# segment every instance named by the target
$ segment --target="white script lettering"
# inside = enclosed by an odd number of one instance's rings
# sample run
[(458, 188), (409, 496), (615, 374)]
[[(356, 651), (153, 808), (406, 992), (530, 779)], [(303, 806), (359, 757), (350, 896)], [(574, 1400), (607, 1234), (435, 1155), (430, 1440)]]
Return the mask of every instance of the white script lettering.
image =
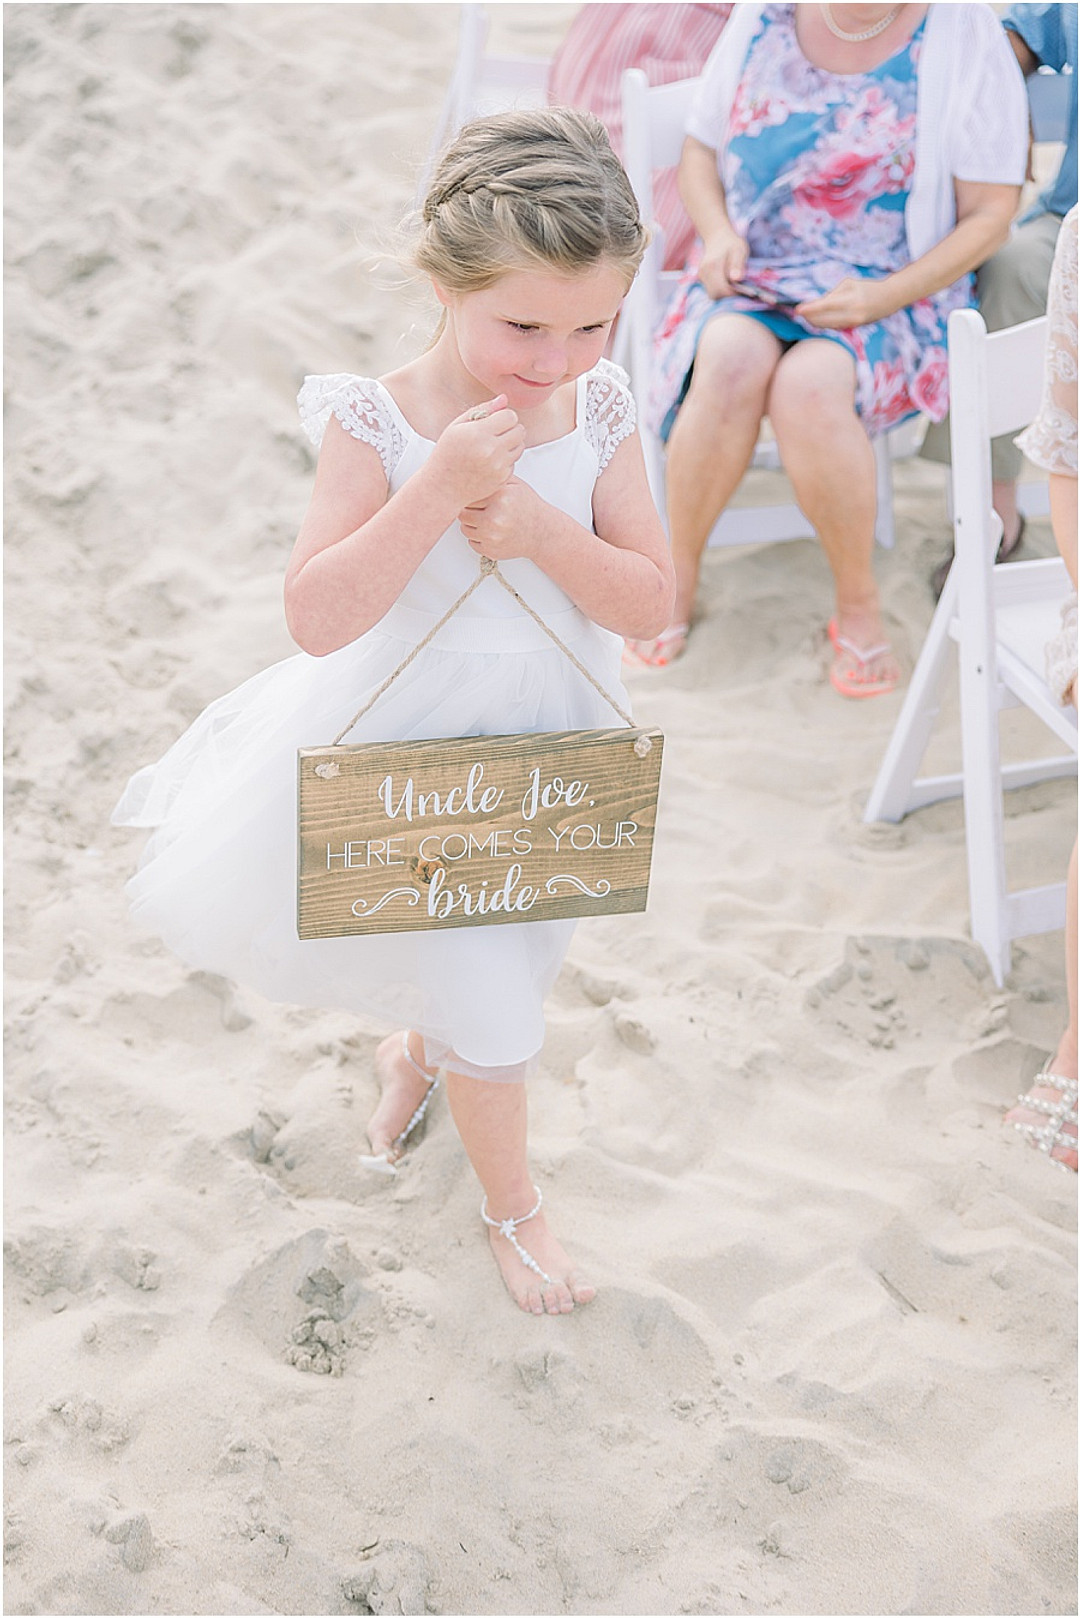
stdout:
[(522, 873), (521, 865), (515, 862), (507, 869), (503, 883), (491, 892), (487, 881), (481, 881), (478, 890), (471, 889), (464, 881), (451, 888), (445, 869), (436, 868), (428, 889), (428, 916), (437, 920), (443, 920), (459, 910), (466, 916), (517, 912), (523, 913), (531, 909), (539, 896), (535, 888), (526, 884), (518, 887)]
[(529, 774), (529, 784), (522, 799), (522, 812), (526, 820), (534, 819), (540, 806), (549, 810), (564, 801), (569, 808), (580, 804), (588, 790), (588, 783), (575, 780), (566, 783), (557, 775), (546, 785), (541, 784), (540, 766), (536, 766)]
[(478, 762), (471, 766), (464, 786), (453, 786), (441, 797), (437, 791), (419, 792), (412, 777), (408, 777), (395, 803), (393, 777), (388, 774), (380, 784), (377, 793), (387, 816), (392, 819), (402, 815), (411, 822), (415, 814), (421, 818), (428, 816), (456, 815), (465, 811), (472, 815), (491, 814), (504, 797), (503, 789), (492, 787), (481, 788), (485, 766)]

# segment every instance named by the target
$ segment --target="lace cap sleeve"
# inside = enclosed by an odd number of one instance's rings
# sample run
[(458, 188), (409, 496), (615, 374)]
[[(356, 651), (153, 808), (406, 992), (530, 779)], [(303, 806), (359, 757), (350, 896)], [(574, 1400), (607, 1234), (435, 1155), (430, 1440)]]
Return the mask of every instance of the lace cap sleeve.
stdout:
[(1061, 225), (1051, 275), (1048, 306), (1049, 327), (1043, 395), (1040, 411), (1034, 422), (1015, 441), (1031, 461), (1050, 473), (1076, 477), (1078, 470), (1077, 450), (1078, 314), (1078, 263), (1077, 208), (1072, 209)]
[(632, 434), (636, 427), (636, 408), (626, 371), (609, 360), (601, 359), (588, 377), (586, 393), (586, 438), (597, 454), (599, 464), (598, 475), (604, 471), (621, 442)]
[(302, 425), (314, 444), (320, 446), (329, 417), (333, 414), (351, 436), (372, 446), (379, 454), (388, 481), (405, 447), (405, 439), (390, 407), (384, 390), (376, 380), (345, 374), (307, 377), (298, 395), (298, 407)]

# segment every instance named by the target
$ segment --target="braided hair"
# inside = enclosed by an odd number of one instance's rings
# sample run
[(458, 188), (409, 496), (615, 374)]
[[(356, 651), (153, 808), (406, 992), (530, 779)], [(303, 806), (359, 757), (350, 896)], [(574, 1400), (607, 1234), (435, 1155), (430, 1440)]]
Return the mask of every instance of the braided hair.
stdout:
[(422, 211), (422, 232), (413, 252), (413, 263), (447, 290), (462, 293), (489, 287), (507, 271), (531, 267), (576, 274), (606, 259), (624, 272), (629, 287), (648, 241), (632, 188), (598, 118), (566, 106), (509, 112), (472, 121), (461, 128), (444, 151), (436, 167)]

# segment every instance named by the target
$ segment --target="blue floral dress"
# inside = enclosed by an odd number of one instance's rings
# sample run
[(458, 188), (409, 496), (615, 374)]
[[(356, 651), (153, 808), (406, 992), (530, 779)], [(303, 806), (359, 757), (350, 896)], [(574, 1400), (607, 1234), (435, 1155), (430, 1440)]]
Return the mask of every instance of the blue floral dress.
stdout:
[(688, 386), (698, 342), (706, 322), (719, 312), (738, 312), (764, 322), (785, 343), (812, 337), (840, 342), (856, 360), (856, 410), (869, 435), (875, 436), (920, 410), (937, 422), (948, 412), (946, 326), (950, 311), (972, 304), (972, 275), (871, 325), (826, 332), (794, 313), (792, 306), (830, 291), (845, 277), (882, 278), (910, 263), (904, 213), (914, 171), (918, 63), (925, 23), (897, 53), (865, 74), (839, 75), (815, 67), (806, 59), (796, 38), (794, 4), (765, 6), (741, 76), (719, 165), (728, 216), (750, 249), (744, 282), (761, 288), (772, 308), (745, 295), (712, 299), (696, 276), (702, 248), (698, 241), (657, 332), (654, 380), (648, 408), (649, 425), (666, 440)]

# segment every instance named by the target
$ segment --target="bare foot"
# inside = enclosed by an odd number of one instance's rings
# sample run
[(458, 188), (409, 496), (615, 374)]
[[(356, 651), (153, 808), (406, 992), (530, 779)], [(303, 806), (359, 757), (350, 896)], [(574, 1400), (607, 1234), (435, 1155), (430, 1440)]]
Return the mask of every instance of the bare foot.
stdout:
[[(437, 1075), (432, 1071), (428, 1083), (406, 1058), (403, 1046), (403, 1035), (399, 1032), (389, 1036), (380, 1043), (375, 1054), (375, 1065), (381, 1093), (379, 1102), (366, 1128), (374, 1156), (384, 1157), (390, 1165), (401, 1157), (405, 1143), (402, 1138), (417, 1110), (430, 1095)], [(419, 1066), (422, 1043), (416, 1035), (408, 1034), (408, 1051)]]
[(558, 1315), (571, 1313), (576, 1304), (586, 1304), (596, 1297), (596, 1288), (579, 1276), (566, 1252), (548, 1229), (542, 1210), (525, 1222), (521, 1222), (515, 1232), (518, 1243), (533, 1258), (549, 1280), (529, 1269), (518, 1255), (509, 1239), (496, 1227), (488, 1231), (492, 1251), (510, 1295), (523, 1311), (536, 1315)]

